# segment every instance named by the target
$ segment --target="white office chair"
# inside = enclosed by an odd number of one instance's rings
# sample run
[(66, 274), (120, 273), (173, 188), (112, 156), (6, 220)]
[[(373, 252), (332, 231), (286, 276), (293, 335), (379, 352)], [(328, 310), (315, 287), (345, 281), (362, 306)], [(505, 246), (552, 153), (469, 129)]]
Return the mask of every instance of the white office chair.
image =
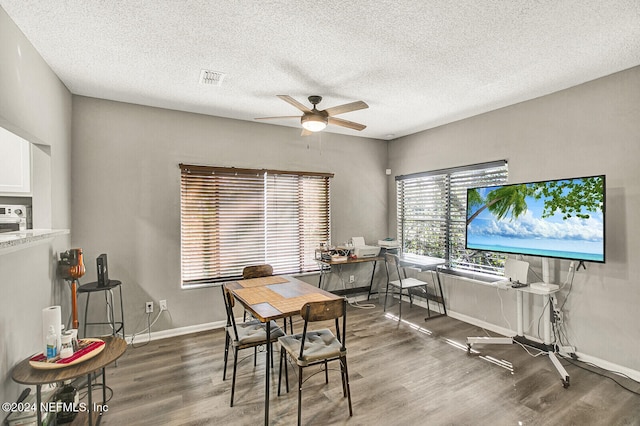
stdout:
[[(412, 297), (410, 289), (421, 288), (428, 295), (428, 283), (414, 278), (406, 278), (401, 274), (398, 256), (390, 253), (385, 253), (385, 263), (387, 274), (387, 284), (385, 294), (384, 311), (386, 311), (388, 293), (389, 291), (389, 286), (391, 286), (398, 289), (399, 299), (399, 312), (398, 316), (400, 320), (401, 318), (402, 298), (404, 289), (405, 290), (410, 299), (410, 307), (412, 303)], [(390, 270), (397, 276), (398, 280), (391, 280)], [(427, 301), (427, 310), (429, 311), (428, 299)], [(394, 292), (392, 289), (392, 299)]]

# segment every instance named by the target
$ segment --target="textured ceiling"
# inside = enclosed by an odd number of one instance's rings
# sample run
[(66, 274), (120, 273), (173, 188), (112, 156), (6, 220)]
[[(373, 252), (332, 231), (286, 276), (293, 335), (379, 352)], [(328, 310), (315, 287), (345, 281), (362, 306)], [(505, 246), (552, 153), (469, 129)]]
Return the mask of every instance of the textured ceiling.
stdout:
[[(285, 93), (306, 104), (307, 95), (323, 95), (322, 108), (363, 99), (371, 108), (338, 116), (368, 125), (362, 132), (330, 126), (325, 131), (384, 139), (392, 139), (567, 88), (640, 64), (640, 0), (458, 0), (283, 1), (127, 0), (0, 0), (0, 4), (72, 93), (81, 95), (252, 121), (256, 117), (300, 114), (296, 109), (275, 96)], [(226, 73), (221, 87), (204, 86), (198, 83), (202, 68)], [(269, 123), (297, 127), (301, 126), (297, 119), (285, 119)]]

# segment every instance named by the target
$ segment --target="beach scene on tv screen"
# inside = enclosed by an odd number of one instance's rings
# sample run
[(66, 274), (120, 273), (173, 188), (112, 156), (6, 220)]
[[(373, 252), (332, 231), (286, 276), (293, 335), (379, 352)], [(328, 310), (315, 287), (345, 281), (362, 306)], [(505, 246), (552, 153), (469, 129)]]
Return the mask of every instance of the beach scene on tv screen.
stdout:
[(467, 249), (501, 252), (604, 262), (604, 178), (600, 176), (592, 177), (470, 189), (468, 193), (467, 220)]

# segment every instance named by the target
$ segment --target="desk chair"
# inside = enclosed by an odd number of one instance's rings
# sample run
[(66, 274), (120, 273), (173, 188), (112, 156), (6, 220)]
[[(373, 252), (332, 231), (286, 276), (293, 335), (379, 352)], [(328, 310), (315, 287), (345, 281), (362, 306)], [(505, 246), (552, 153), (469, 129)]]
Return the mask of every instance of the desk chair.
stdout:
[[(304, 328), (301, 334), (283, 336), (278, 339), (281, 346), (280, 367), (278, 387), (278, 396), (281, 388), (283, 362), (285, 362), (285, 374), (288, 374), (285, 357), (286, 353), (298, 366), (298, 425), (301, 424), (303, 369), (312, 365), (324, 364), (325, 380), (328, 384), (328, 374), (327, 363), (333, 361), (339, 361), (342, 380), (343, 396), (348, 398), (349, 416), (353, 415), (346, 356), (347, 352), (345, 344), (346, 334), (346, 299), (337, 299), (333, 300), (306, 303), (302, 308), (300, 313), (304, 320)], [(330, 329), (326, 328), (312, 331), (308, 329), (311, 322), (334, 320), (335, 335)], [(322, 368), (307, 378), (322, 372)], [(341, 326), (339, 321), (342, 317)]]
[[(419, 288), (423, 289), (426, 295), (428, 295), (428, 283), (414, 278), (409, 278), (403, 277), (400, 270), (399, 259), (397, 255), (390, 253), (385, 253), (385, 263), (387, 274), (387, 282), (385, 294), (384, 311), (386, 311), (387, 302), (387, 298), (389, 290), (389, 286), (397, 288), (399, 296), (399, 319), (401, 319), (401, 314), (403, 290), (407, 290), (407, 294), (410, 299), (410, 306), (412, 306), (412, 300), (411, 289)], [(391, 280), (390, 270), (397, 276), (398, 280)], [(430, 315), (429, 301), (427, 297), (427, 310)], [(394, 292), (392, 288), (392, 299)]]
[[(284, 335), (283, 331), (272, 321), (268, 324), (271, 328), (270, 333), (270, 341), (266, 342), (266, 325), (257, 320), (244, 321), (240, 323), (236, 323), (235, 317), (233, 311), (235, 301), (231, 291), (224, 285), (221, 286), (227, 314), (227, 319), (225, 345), (225, 352), (223, 376), (223, 381), (226, 380), (226, 372), (229, 348), (233, 346), (234, 356), (233, 372), (230, 407), (233, 407), (235, 389), (235, 385), (239, 350), (249, 348), (254, 348), (254, 366), (256, 365), (257, 359), (257, 347), (263, 345), (267, 344), (271, 345)], [(273, 350), (271, 349), (272, 360), (265, 360), (265, 362), (273, 362)]]

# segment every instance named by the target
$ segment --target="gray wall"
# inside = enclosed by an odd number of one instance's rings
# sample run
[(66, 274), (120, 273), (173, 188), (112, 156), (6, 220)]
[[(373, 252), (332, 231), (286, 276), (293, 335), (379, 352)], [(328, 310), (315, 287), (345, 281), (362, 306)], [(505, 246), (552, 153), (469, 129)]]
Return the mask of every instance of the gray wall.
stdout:
[[(71, 95), (2, 9), (0, 7), (0, 125), (28, 140), (41, 145), (33, 149), (35, 154), (34, 185), (34, 219), (36, 226), (69, 229), (71, 225), (70, 189)], [(12, 366), (29, 355), (42, 350), (42, 309), (53, 304), (63, 304), (63, 319), (68, 318), (70, 297), (67, 284), (55, 278), (55, 269), (58, 252), (69, 249), (69, 236), (62, 236), (50, 241), (24, 247), (16, 251), (0, 253), (0, 401), (14, 401), (22, 387), (12, 382), (10, 373)], [(4, 413), (0, 413), (0, 418), (4, 419)]]
[[(394, 233), (396, 221), (394, 176), (507, 158), (509, 165), (509, 179), (511, 183), (600, 174), (607, 174), (606, 250), (607, 264), (587, 264), (587, 270), (578, 272), (565, 307), (568, 337), (579, 353), (620, 366), (639, 372), (638, 341), (640, 330), (637, 312), (640, 301), (640, 263), (640, 178), (640, 67), (625, 71), (556, 93), (393, 141), (389, 147), (389, 166), (394, 173), (389, 180), (389, 230)], [(446, 278), (445, 291), (452, 314), (492, 327), (515, 330), (514, 292), (498, 292), (494, 289), (453, 278)], [(569, 265), (569, 261), (552, 261), (552, 281), (560, 284), (565, 280)], [(537, 336), (537, 322), (540, 306), (535, 306), (527, 315), (525, 325), (533, 321), (529, 334)], [(534, 268), (540, 269), (540, 258), (528, 257)], [(559, 296), (562, 301), (567, 295), (566, 287)], [(500, 297), (504, 300), (504, 318), (501, 310)]]
[[(371, 243), (387, 234), (387, 194), (385, 170), (387, 151), (386, 141), (323, 133), (301, 138), (299, 129), (227, 119), (83, 97), (73, 96), (73, 151), (72, 155), (73, 209), (73, 244), (84, 249), (87, 269), (86, 280), (95, 280), (95, 257), (103, 252), (109, 255), (110, 276), (124, 283), (127, 332), (140, 331), (146, 324), (144, 302), (166, 299), (171, 315), (163, 315), (152, 331), (195, 326), (224, 320), (224, 313), (220, 290), (215, 288), (181, 290), (180, 285), (180, 234), (179, 163), (326, 172), (336, 173), (331, 184), (332, 240), (337, 244), (359, 234)], [(357, 285), (365, 285), (370, 276), (370, 266), (352, 269), (349, 273), (357, 276)], [(95, 304), (90, 314), (105, 312)], [(316, 283), (316, 275), (304, 278)], [(340, 284), (334, 279), (333, 288)]]

